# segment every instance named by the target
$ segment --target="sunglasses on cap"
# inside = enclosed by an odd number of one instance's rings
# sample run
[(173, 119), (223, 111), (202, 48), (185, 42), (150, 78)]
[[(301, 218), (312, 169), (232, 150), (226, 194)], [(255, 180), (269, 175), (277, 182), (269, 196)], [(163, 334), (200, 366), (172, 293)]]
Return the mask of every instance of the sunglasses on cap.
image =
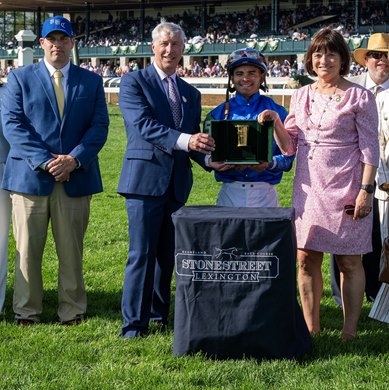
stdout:
[(387, 52), (371, 51), (366, 54), (366, 57), (376, 59), (374, 60), (378, 60), (382, 58), (383, 55), (387, 60), (388, 58), (388, 54)]
[(265, 58), (263, 54), (259, 51), (255, 49), (246, 48), (236, 50), (229, 55), (227, 65), (227, 70), (230, 72), (237, 67), (243, 65), (253, 65), (259, 68), (263, 73), (267, 73), (267, 66)]
[(246, 49), (240, 49), (236, 50), (229, 55), (229, 59), (230, 61), (234, 61), (241, 58), (251, 58), (256, 60), (260, 62), (266, 63), (264, 55), (259, 51), (258, 50), (245, 48)]

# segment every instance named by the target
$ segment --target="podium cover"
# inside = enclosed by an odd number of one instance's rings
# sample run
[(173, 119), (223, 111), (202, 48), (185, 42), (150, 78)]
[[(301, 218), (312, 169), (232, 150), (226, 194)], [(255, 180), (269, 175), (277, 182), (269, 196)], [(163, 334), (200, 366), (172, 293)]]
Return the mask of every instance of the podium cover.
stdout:
[(181, 355), (203, 351), (206, 355), (221, 359), (249, 357), (260, 358), (298, 358), (311, 350), (311, 338), (296, 299), (296, 242), (294, 226), (294, 210), (287, 208), (242, 208), (207, 206), (183, 207), (173, 214), (176, 244), (175, 257), (176, 290), (175, 301), (174, 339), (173, 354)]

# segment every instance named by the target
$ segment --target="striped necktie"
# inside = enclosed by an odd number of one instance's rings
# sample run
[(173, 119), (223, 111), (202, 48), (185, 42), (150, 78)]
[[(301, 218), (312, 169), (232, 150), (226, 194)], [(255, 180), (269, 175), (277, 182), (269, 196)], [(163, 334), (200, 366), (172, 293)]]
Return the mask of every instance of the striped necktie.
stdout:
[(180, 127), (182, 116), (181, 106), (181, 102), (178, 94), (174, 86), (174, 81), (169, 77), (167, 77), (168, 87), (168, 98), (176, 129)]
[(63, 74), (60, 70), (56, 70), (53, 75), (54, 81), (53, 86), (54, 84), (54, 89), (56, 97), (60, 118), (62, 119), (64, 108), (64, 91), (62, 83)]
[(381, 89), (381, 86), (379, 85), (375, 85), (372, 89), (372, 91), (375, 97), (377, 97), (377, 95)]

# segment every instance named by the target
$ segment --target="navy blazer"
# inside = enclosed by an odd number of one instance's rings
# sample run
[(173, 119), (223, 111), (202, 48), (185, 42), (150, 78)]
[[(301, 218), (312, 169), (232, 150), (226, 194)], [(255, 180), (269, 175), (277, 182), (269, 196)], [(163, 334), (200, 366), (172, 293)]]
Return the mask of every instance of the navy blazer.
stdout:
[(71, 155), (79, 160), (81, 167), (73, 171), (68, 182), (63, 183), (68, 196), (85, 196), (102, 191), (102, 183), (97, 156), (107, 139), (109, 120), (102, 81), (100, 76), (71, 64), (69, 70), (68, 85), (62, 122), (60, 119), (53, 85), (44, 61), (12, 71), (8, 76), (7, 86), (2, 99), (2, 119), (4, 135), (11, 146), (6, 164), (2, 187), (7, 190), (34, 195), (47, 195), (52, 192), (55, 181), (53, 176), (39, 167), (52, 158), (51, 153)]
[(174, 129), (174, 122), (167, 96), (154, 66), (150, 65), (145, 69), (130, 73), (122, 77), (120, 85), (119, 104), (124, 120), (127, 136), (127, 146), (124, 157), (118, 188), (118, 192), (125, 196), (130, 194), (141, 195), (162, 196), (166, 191), (173, 176), (174, 194), (177, 201), (185, 203), (189, 195), (193, 183), (190, 157), (204, 167), (204, 154), (197, 152), (189, 152), (173, 150), (178, 138), (182, 132), (192, 134), (200, 132), (201, 110), (200, 94), (198, 90), (181, 79), (177, 77), (177, 85), (183, 108), (183, 119), (179, 130)]
[[(6, 161), (8, 155), (9, 149), (9, 145), (4, 136), (1, 124), (0, 125), (0, 165), (4, 165)], [(1, 96), (4, 90), (4, 87), (0, 86), (0, 98), (1, 100)], [(1, 167), (1, 172), (3, 172), (3, 167)], [(2, 178), (2, 173), (0, 176), (0, 181)]]
[[(9, 145), (4, 136), (1, 124), (0, 125), (0, 185), (2, 180), (5, 167), (5, 163), (8, 155), (9, 149)], [(4, 91), (4, 87), (0, 86), (0, 97)]]

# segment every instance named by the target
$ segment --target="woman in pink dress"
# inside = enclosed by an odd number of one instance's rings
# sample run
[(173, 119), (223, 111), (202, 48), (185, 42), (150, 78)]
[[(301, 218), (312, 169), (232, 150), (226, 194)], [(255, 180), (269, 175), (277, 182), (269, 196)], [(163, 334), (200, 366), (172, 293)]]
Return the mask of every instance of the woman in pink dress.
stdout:
[(320, 332), (320, 302), (323, 290), (322, 268), (323, 252), (334, 253), (341, 273), (341, 291), (344, 323), (341, 337), (348, 340), (357, 336), (357, 326), (362, 306), (365, 279), (360, 255), (372, 250), (371, 242), (373, 187), (375, 173), (379, 158), (378, 133), (378, 117), (374, 96), (367, 90), (346, 80), (343, 76), (348, 74), (350, 62), (350, 53), (342, 35), (332, 29), (323, 29), (314, 36), (306, 54), (305, 68), (309, 74), (317, 76), (317, 82), (296, 90), (291, 99), (290, 112), (283, 126), (278, 114), (272, 111), (263, 111), (260, 120), (274, 120), (276, 140), (284, 154), (293, 154), (298, 150), (296, 161), (293, 200), (296, 216), (295, 220), (297, 237), (299, 270), (298, 279), (299, 288), (305, 320), (311, 333)]

